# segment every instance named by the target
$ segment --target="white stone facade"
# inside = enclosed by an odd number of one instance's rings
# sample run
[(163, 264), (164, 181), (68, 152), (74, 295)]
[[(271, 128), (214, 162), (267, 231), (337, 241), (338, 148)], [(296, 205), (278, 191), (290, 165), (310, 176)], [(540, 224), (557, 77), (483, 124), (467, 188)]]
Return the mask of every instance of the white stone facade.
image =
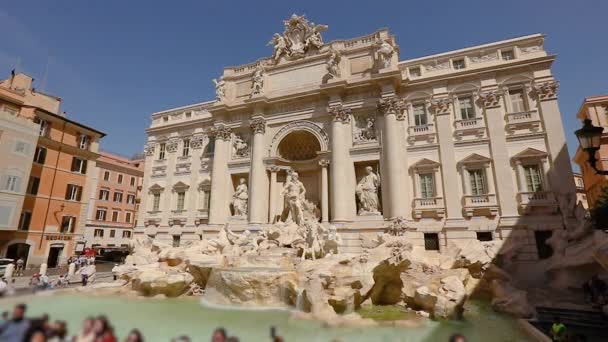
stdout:
[[(507, 239), (527, 245), (522, 259), (536, 259), (535, 230), (549, 231), (565, 225), (558, 206), (574, 197), (575, 190), (556, 93), (558, 85), (549, 69), (555, 58), (543, 49), (544, 36), (537, 34), (399, 62), (399, 45), (386, 29), (366, 36), (322, 45), (305, 44), (296, 51), (280, 51), (277, 44), (272, 58), (263, 58), (251, 64), (226, 68), (216, 85), (217, 100), (154, 113), (148, 135), (140, 217), (135, 232), (173, 243), (211, 236), (227, 222), (235, 229), (256, 229), (281, 219), (285, 204), (281, 189), (289, 171), (297, 171), (307, 190), (306, 197), (319, 207), (321, 221), (335, 224), (344, 238), (343, 251), (357, 251), (365, 238), (385, 228), (392, 219), (405, 217), (412, 242), (442, 247), (451, 239)], [(380, 214), (360, 211), (356, 189), (368, 165), (379, 178)], [(240, 178), (246, 179), (248, 194), (247, 217), (233, 216), (232, 200)], [(290, 37), (288, 23), (283, 37)]]

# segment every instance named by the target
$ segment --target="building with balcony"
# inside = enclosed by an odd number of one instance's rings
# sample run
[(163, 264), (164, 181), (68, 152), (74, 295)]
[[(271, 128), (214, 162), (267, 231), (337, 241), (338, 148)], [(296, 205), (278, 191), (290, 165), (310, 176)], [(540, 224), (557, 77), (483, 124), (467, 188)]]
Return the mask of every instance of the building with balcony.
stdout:
[[(410, 241), (432, 248), (442, 249), (452, 240), (511, 238), (521, 244), (520, 259), (531, 260), (538, 258), (537, 248), (554, 229), (562, 229), (565, 221), (557, 209), (560, 198), (569, 198), (575, 191), (557, 97), (558, 82), (552, 77), (551, 66), (556, 57), (544, 49), (544, 35), (535, 34), (423, 57), (398, 60), (407, 51), (388, 30), (381, 30), (361, 37), (310, 46), (303, 43), (275, 49), (273, 58), (262, 58), (249, 64), (225, 68), (216, 83), (216, 99), (154, 113), (148, 132), (140, 220), (134, 232), (176, 245), (182, 241), (212, 238), (225, 223), (235, 230), (255, 231), (284, 219), (286, 203), (283, 188), (296, 172), (306, 191), (306, 199), (318, 206), (320, 223), (336, 225), (343, 239), (342, 252), (359, 251), (363, 240), (383, 230), (394, 218), (406, 219)], [(377, 194), (380, 203), (370, 211), (360, 197), (361, 190)], [(379, 182), (362, 190), (359, 183), (372, 172)], [(307, 19), (296, 16), (286, 22), (286, 33), (294, 21), (306, 27)], [(298, 39), (288, 35), (283, 39)]]
[(100, 156), (96, 161), (92, 176), (92, 191), (90, 195), (87, 219), (84, 236), (85, 246), (97, 249), (102, 253), (126, 253), (137, 219), (143, 175), (143, 160), (135, 160), (106, 152), (100, 152)]
[(83, 236), (87, 206), (88, 194), (91, 190), (90, 176), (91, 170), (90, 166), (97, 158), (98, 144), (104, 133), (69, 119), (64, 113), (59, 113), (61, 99), (35, 90), (32, 86), (33, 78), (21, 73), (14, 74), (8, 79), (0, 82), (0, 91), (16, 93), (22, 96), (19, 113), (20, 117), (28, 120), (37, 127), (36, 138), (28, 154), (31, 170), (24, 174), (19, 186), (25, 189), (25, 196), (19, 215), (19, 221), (16, 230), (0, 231), (0, 253), (9, 258), (24, 258), (28, 267), (33, 267), (45, 263), (52, 268), (64, 263), (69, 256), (84, 248)]
[[(32, 161), (38, 138), (39, 125), (25, 118), (20, 114), (23, 109), (24, 97), (22, 93), (8, 88), (0, 87), (0, 237), (4, 237), (2, 232), (16, 231), (20, 225), (20, 220), (28, 219), (20, 216), (28, 185), (28, 179), (32, 165)], [(5, 241), (0, 241), (1, 246)]]
[[(600, 170), (608, 170), (608, 95), (586, 97), (577, 113), (577, 117), (581, 122), (586, 119), (590, 119), (594, 126), (603, 127), (604, 129), (600, 145), (600, 149), (597, 153), (597, 168)], [(575, 155), (574, 160), (580, 167), (583, 184), (589, 208), (593, 207), (602, 193), (604, 189), (608, 184), (608, 176), (596, 174), (587, 161), (588, 159), (588, 154), (582, 150), (579, 146)]]

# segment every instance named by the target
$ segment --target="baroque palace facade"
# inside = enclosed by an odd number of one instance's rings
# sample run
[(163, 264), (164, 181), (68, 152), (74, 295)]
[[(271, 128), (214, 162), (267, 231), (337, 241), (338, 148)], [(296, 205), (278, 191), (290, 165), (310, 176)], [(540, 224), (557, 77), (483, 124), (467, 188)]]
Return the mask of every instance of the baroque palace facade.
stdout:
[(255, 230), (284, 219), (287, 203), (282, 187), (296, 173), (306, 189), (305, 198), (317, 206), (321, 222), (335, 225), (343, 238), (342, 252), (357, 251), (368, 237), (374, 236), (395, 219), (404, 218), (409, 238), (429, 249), (440, 249), (453, 239), (508, 239), (523, 245), (519, 258), (531, 260), (542, 257), (544, 240), (567, 223), (563, 214), (575, 199), (575, 190), (557, 98), (558, 83), (553, 77), (550, 69), (555, 57), (544, 50), (544, 35), (536, 34), (429, 56), (400, 61), (397, 40), (386, 28), (359, 38), (323, 43), (321, 34), (328, 26), (314, 24), (296, 14), (284, 22), (284, 33), (273, 36), (274, 54), (250, 64), (225, 68), (222, 76), (216, 80), (216, 100), (154, 113), (148, 132), (141, 208), (135, 234), (144, 234), (177, 246), (182, 241), (213, 237), (226, 222), (234, 230)]

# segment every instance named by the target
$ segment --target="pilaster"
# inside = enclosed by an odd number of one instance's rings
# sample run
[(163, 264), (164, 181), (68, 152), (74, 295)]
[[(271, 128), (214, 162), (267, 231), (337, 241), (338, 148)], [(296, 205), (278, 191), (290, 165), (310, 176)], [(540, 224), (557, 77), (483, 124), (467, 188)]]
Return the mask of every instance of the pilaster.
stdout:
[(442, 178), (437, 182), (443, 185), (447, 220), (463, 220), (462, 209), (461, 190), (457, 185), (457, 180), (460, 176), (463, 188), (462, 190), (466, 195), (467, 177), (463, 168), (459, 176), (458, 170), (459, 170), (455, 156), (454, 139), (451, 133), (453, 130), (450, 107), (453, 103), (447, 103), (444, 101), (440, 102), (445, 104), (445, 106), (440, 106), (437, 100), (431, 106), (435, 114), (436, 128), (438, 133), (439, 151)]
[(213, 159), (213, 167), (211, 177), (211, 194), (209, 216), (209, 224), (224, 224), (229, 216), (228, 197), (228, 169), (227, 165), (229, 153), (229, 148), (231, 136), (231, 129), (223, 124), (219, 124), (213, 128), (211, 132), (215, 137), (215, 147)]
[(512, 169), (509, 167), (510, 163), (509, 153), (507, 148), (504, 115), (504, 111), (501, 105), (502, 101), (502, 93), (492, 89), (492, 91), (483, 92), (479, 94), (479, 101), (484, 108), (485, 120), (491, 142), (490, 147), (493, 166), (500, 165), (500, 167), (493, 167), (486, 172), (487, 177), (493, 177), (494, 182), (487, 181), (489, 187), (492, 183), (496, 184), (496, 193), (502, 217), (513, 217), (518, 215), (516, 198), (517, 190), (515, 185), (512, 180), (513, 176)]
[(549, 181), (552, 185), (554, 191), (560, 194), (575, 194), (575, 187), (572, 172), (572, 167), (566, 144), (566, 140), (560, 111), (557, 99), (557, 91), (559, 87), (559, 82), (553, 80), (545, 82), (533, 84), (531, 95), (536, 99), (539, 112), (542, 119), (546, 134), (546, 138), (550, 160), (549, 170), (547, 170)]

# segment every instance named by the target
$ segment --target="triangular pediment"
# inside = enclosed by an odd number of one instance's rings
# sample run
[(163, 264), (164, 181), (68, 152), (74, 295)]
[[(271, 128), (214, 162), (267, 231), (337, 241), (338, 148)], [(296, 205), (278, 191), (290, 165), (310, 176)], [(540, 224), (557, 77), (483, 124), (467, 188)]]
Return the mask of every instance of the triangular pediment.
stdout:
[(437, 162), (426, 158), (422, 158), (410, 166), (410, 169), (426, 169), (437, 168), (441, 165)]
[(542, 151), (532, 148), (526, 148), (526, 149), (518, 153), (511, 158), (515, 160), (527, 158), (542, 158), (547, 156), (547, 152)]
[(207, 178), (205, 179), (199, 183), (198, 188), (201, 189), (205, 189), (210, 188), (211, 184), (211, 182), (209, 178)]
[(164, 187), (160, 186), (160, 185), (156, 183), (149, 187), (149, 192), (154, 193), (162, 192), (164, 189)]
[(487, 157), (480, 155), (476, 153), (473, 153), (463, 159), (458, 163), (462, 164), (466, 164), (481, 163), (487, 163), (491, 162), (491, 159)]
[(176, 190), (184, 190), (189, 188), (189, 185), (180, 181), (179, 181), (173, 185), (173, 189)]

